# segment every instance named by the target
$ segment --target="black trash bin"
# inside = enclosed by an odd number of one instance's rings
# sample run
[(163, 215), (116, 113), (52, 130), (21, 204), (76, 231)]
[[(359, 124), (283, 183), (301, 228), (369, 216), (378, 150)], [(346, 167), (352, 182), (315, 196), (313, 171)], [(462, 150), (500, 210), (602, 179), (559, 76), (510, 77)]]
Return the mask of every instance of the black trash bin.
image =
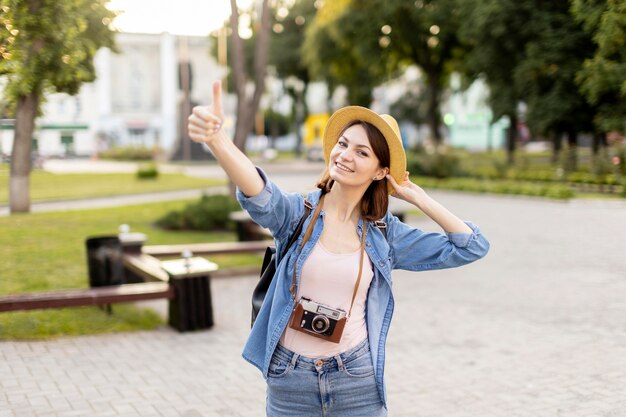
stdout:
[(103, 236), (99, 237), (93, 237), (86, 239), (87, 259), (89, 279), (90, 287), (96, 287), (112, 285), (120, 285), (125, 283), (125, 276), (122, 258), (122, 244), (117, 236)]

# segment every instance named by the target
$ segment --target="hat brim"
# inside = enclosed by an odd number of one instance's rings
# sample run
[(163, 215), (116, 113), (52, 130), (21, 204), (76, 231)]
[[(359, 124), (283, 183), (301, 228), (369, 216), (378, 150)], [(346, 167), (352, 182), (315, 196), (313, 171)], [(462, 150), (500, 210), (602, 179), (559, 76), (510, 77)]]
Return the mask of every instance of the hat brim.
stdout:
[[(393, 117), (386, 115), (380, 115), (373, 111), (367, 108), (359, 106), (349, 106), (337, 110), (328, 120), (324, 133), (323, 143), (324, 157), (326, 164), (329, 164), (330, 154), (332, 149), (337, 142), (342, 132), (349, 123), (356, 121), (363, 121), (371, 124), (377, 128), (385, 138), (389, 147), (390, 161), (390, 175), (394, 178), (397, 183), (401, 183), (404, 178), (406, 170), (406, 157), (397, 123)], [(388, 193), (392, 193), (394, 190), (393, 186), (388, 181)]]

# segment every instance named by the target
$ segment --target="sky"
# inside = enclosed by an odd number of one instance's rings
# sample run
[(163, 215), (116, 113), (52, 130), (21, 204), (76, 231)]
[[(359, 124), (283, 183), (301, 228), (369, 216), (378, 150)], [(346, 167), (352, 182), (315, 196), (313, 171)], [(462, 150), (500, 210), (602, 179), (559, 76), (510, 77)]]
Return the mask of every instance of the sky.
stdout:
[[(230, 0), (110, 0), (109, 9), (123, 11), (114, 21), (114, 26), (122, 31), (146, 33), (160, 33), (166, 31), (173, 34), (205, 36), (221, 26), (230, 14)], [(250, 0), (237, 0), (240, 6), (250, 4)]]

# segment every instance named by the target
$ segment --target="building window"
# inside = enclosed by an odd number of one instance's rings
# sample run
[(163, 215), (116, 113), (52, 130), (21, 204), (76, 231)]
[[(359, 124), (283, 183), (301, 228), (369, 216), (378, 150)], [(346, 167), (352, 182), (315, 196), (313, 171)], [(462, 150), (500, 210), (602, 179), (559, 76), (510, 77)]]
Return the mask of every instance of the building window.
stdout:
[(65, 156), (66, 155), (73, 155), (75, 154), (74, 143), (74, 133), (72, 132), (62, 132), (61, 135), (61, 144), (63, 148)]
[(130, 139), (130, 143), (134, 146), (144, 146), (146, 145), (145, 141), (145, 137), (147, 130), (144, 128), (129, 128), (128, 131)]
[(81, 101), (79, 97), (76, 97), (75, 100), (75, 118), (77, 119), (80, 117), (82, 109), (82, 105)]

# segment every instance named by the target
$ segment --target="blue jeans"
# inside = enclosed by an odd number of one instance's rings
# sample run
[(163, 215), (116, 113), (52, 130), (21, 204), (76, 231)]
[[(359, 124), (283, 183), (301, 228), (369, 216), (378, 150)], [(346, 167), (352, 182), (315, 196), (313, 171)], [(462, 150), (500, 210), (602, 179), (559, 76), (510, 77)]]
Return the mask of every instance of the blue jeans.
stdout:
[(353, 349), (333, 357), (320, 359), (303, 357), (279, 345), (272, 356), (267, 383), (267, 395), (266, 412), (269, 417), (387, 417), (387, 411), (381, 400), (377, 389), (368, 341), (366, 339)]

